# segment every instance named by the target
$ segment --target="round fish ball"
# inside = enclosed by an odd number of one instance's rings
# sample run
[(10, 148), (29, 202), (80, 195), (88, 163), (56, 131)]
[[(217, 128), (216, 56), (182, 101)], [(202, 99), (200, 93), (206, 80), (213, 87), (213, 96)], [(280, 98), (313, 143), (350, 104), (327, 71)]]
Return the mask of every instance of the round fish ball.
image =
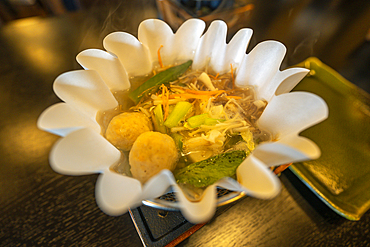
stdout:
[(142, 134), (138, 137), (131, 149), (129, 156), (129, 162), (131, 166), (131, 172), (133, 177), (144, 183), (150, 178), (160, 172), (161, 170), (166, 169), (173, 171), (175, 169), (178, 158), (178, 152), (174, 140), (168, 135), (157, 132), (150, 131)]
[(144, 113), (136, 112), (124, 112), (114, 117), (110, 122), (105, 133), (106, 139), (119, 149), (125, 151), (129, 151), (135, 141), (142, 133), (147, 132), (152, 130), (152, 124), (150, 120)]

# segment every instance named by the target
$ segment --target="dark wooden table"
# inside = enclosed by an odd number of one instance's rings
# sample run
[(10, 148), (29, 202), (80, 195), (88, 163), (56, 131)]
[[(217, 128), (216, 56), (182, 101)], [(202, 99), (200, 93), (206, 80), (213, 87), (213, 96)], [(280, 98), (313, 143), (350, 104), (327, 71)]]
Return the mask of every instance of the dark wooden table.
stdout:
[[(0, 201), (0, 246), (141, 246), (142, 244), (129, 214), (116, 217), (107, 216), (96, 206), (94, 192), (97, 175), (81, 176), (63, 176), (52, 171), (48, 162), (49, 151), (58, 137), (37, 129), (36, 122), (42, 111), (59, 100), (52, 91), (52, 82), (62, 72), (80, 68), (75, 61), (76, 54), (86, 48), (102, 48), (102, 37), (112, 31), (121, 30), (136, 34), (138, 25), (142, 19), (157, 16), (154, 2), (145, 5), (144, 1), (123, 1), (114, 8), (108, 4), (80, 12), (57, 17), (25, 19), (8, 24), (0, 28)], [(299, 180), (288, 170), (280, 176), (283, 186), (281, 194), (273, 200), (262, 200), (246, 197), (224, 211), (179, 245), (185, 246), (370, 246), (370, 211), (358, 221), (349, 221), (334, 213), (324, 204)], [(368, 67), (370, 55), (368, 42), (365, 37), (370, 21), (369, 4), (356, 5), (357, 1), (330, 1), (326, 4), (315, 1), (303, 1), (294, 5), (291, 0), (284, 4), (267, 1), (263, 7), (256, 3), (255, 13), (248, 22), (242, 25), (253, 27), (255, 34), (251, 46), (264, 39), (277, 39), (287, 44), (288, 53), (283, 66), (291, 65), (310, 56), (316, 56), (367, 90), (370, 78)]]

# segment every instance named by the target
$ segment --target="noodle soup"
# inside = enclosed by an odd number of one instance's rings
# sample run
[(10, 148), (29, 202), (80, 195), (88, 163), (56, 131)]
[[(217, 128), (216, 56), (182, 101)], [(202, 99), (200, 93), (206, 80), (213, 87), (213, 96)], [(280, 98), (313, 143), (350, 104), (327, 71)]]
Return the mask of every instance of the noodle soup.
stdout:
[[(138, 179), (143, 183), (163, 169), (168, 169), (173, 172), (178, 183), (184, 188), (190, 188), (194, 190), (203, 189), (223, 177), (235, 177), (236, 168), (255, 147), (261, 142), (268, 141), (272, 139), (270, 134), (259, 129), (256, 122), (267, 105), (266, 101), (256, 99), (253, 87), (241, 88), (236, 87), (234, 83), (234, 75), (235, 69), (231, 66), (230, 71), (221, 75), (207, 70), (201, 71), (190, 70), (190, 65), (168, 81), (162, 79), (173, 75), (168, 74), (169, 68), (160, 68), (154, 71), (152, 75), (145, 77), (131, 78), (132, 90), (124, 92), (113, 92), (120, 104), (118, 108), (100, 113), (98, 119), (101, 126), (103, 135), (124, 154), (122, 162), (112, 169), (117, 172), (132, 176)], [(137, 90), (155, 76), (158, 80), (138, 94)], [(185, 65), (181, 64), (176, 67)]]

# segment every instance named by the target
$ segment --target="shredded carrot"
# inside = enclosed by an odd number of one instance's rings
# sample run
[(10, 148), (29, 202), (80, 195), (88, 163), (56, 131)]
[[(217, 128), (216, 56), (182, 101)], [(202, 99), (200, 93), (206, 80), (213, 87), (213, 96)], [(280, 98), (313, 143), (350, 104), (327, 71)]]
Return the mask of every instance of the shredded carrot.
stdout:
[(163, 46), (164, 45), (161, 45), (158, 50), (157, 52), (158, 56), (158, 61), (161, 68), (165, 67), (164, 66), (161, 58), (160, 51)]
[(217, 97), (226, 91), (220, 90), (219, 93), (215, 94), (215, 97)]
[(215, 80), (218, 78), (219, 74), (218, 72), (215, 76), (209, 74), (208, 76), (214, 79)]
[[(212, 95), (208, 95), (190, 94), (184, 93), (182, 94), (173, 94), (169, 96), (169, 99), (185, 99), (183, 100), (190, 99), (200, 99), (206, 101), (208, 101), (211, 96), (212, 98)], [(238, 96), (226, 96), (227, 99), (242, 99), (242, 97)], [(214, 96), (217, 97), (218, 95)]]
[[(188, 89), (185, 89), (185, 91), (189, 94), (174, 94), (175, 96), (173, 97), (179, 97), (183, 96), (185, 98), (194, 98), (207, 100), (208, 98), (212, 96), (217, 97), (223, 93), (227, 93), (228, 92), (224, 90), (206, 91), (200, 91)], [(233, 96), (227, 95), (226, 97), (226, 98), (231, 99), (242, 99), (242, 97), (238, 96)], [(195, 96), (196, 95), (198, 96)]]
[[(168, 116), (169, 112), (170, 99), (179, 99), (184, 100), (195, 99), (199, 99), (204, 101), (208, 101), (211, 97), (217, 97), (223, 93), (227, 94), (228, 93), (224, 90), (206, 91), (201, 91), (188, 89), (184, 89), (185, 93), (178, 93), (170, 94), (169, 90), (166, 86), (162, 84), (161, 86), (162, 92), (161, 96), (164, 113), (164, 119), (165, 121)], [(226, 96), (227, 99), (240, 99), (243, 98), (239, 96), (227, 95)]]
[(230, 64), (231, 70), (232, 83), (232, 87), (234, 90), (235, 86), (234, 72), (232, 64)]
[(231, 99), (242, 99), (242, 97), (238, 96), (226, 96), (226, 98)]
[(217, 95), (222, 93), (226, 93), (226, 91), (225, 90), (221, 90), (207, 91), (193, 90), (189, 89), (185, 89), (185, 91), (192, 94), (205, 95)]
[(181, 98), (184, 99), (201, 99), (206, 101), (212, 96), (208, 95), (200, 95), (188, 93), (188, 94), (186, 93), (182, 93), (184, 94), (173, 94), (168, 97), (171, 99)]

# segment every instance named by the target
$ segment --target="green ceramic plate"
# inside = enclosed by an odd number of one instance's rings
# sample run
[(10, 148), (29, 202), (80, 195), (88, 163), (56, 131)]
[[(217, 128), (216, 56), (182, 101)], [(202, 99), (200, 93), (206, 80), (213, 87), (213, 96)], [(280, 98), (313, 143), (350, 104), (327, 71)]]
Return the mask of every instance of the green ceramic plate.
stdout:
[(294, 91), (309, 91), (321, 96), (327, 103), (329, 107), (329, 118), (323, 122), (302, 132), (301, 135), (310, 138), (320, 147), (322, 154), (320, 158), (316, 160), (294, 164), (290, 168), (298, 177), (332, 209), (344, 217), (351, 220), (358, 220), (370, 207), (370, 95), (349, 82), (332, 69), (316, 58), (310, 58), (297, 66), (309, 68), (311, 70), (308, 76), (297, 85)]

